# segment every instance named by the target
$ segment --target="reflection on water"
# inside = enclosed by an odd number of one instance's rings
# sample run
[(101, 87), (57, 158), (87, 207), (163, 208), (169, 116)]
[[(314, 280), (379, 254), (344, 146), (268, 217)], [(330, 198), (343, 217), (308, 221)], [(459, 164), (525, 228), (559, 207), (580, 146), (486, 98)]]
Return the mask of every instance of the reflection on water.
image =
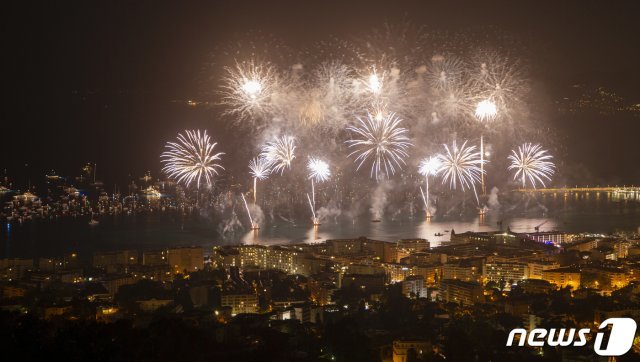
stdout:
[(516, 232), (533, 231), (537, 226), (542, 230), (556, 230), (575, 232), (607, 233), (617, 231), (638, 231), (640, 226), (640, 203), (633, 196), (612, 192), (587, 193), (550, 193), (533, 197), (518, 195), (509, 199), (501, 198), (502, 205), (496, 205), (484, 215), (477, 215), (473, 209), (462, 212), (455, 210), (447, 215), (437, 214), (428, 220), (416, 212), (414, 217), (400, 213), (382, 218), (380, 222), (372, 222), (368, 214), (355, 218), (339, 217), (314, 227), (307, 219), (294, 222), (281, 220), (263, 225), (260, 230), (239, 230), (222, 238), (217, 233), (218, 225), (198, 218), (193, 218), (167, 213), (126, 216), (104, 216), (98, 226), (89, 226), (84, 219), (61, 219), (53, 221), (34, 221), (22, 224), (0, 225), (0, 241), (4, 244), (0, 256), (45, 256), (77, 251), (90, 256), (95, 250), (114, 249), (147, 249), (178, 245), (198, 245), (209, 246), (235, 243), (271, 245), (276, 244), (318, 242), (334, 238), (350, 238), (362, 236), (388, 241), (393, 241), (403, 238), (426, 238), (435, 246), (448, 242), (451, 232), (502, 230), (510, 229)]
[(273, 244), (282, 243), (316, 242), (334, 238), (348, 238), (362, 236), (389, 241), (405, 238), (424, 238), (429, 240), (434, 247), (450, 240), (450, 232), (505, 230), (509, 229), (515, 232), (530, 232), (538, 228), (542, 231), (549, 230), (558, 230), (572, 232), (608, 233), (618, 231), (640, 231), (640, 204), (635, 202), (638, 192), (633, 192), (633, 197), (622, 198), (621, 193), (607, 192), (572, 192), (537, 195), (533, 197), (527, 196), (503, 206), (498, 206), (482, 215), (461, 214), (444, 216), (438, 215), (430, 219), (425, 219), (418, 216), (414, 217), (383, 218), (380, 222), (372, 222), (366, 214), (358, 219), (328, 222), (316, 227), (303, 222), (296, 224), (277, 223), (264, 227), (258, 235), (249, 232), (238, 242), (247, 243)]
[[(372, 222), (367, 218), (358, 219), (356, 223), (326, 223), (318, 226), (306, 225), (273, 225), (269, 228), (263, 229), (258, 233), (252, 231), (245, 234), (240, 241), (244, 244), (262, 244), (267, 245), (283, 243), (305, 243), (320, 242), (329, 239), (365, 236), (376, 239), (388, 241), (393, 241), (404, 238), (423, 238), (429, 240), (432, 246), (437, 246), (444, 242), (449, 241), (451, 230), (459, 233), (467, 231), (487, 231), (500, 229), (497, 222), (501, 221), (498, 214), (488, 214), (481, 216), (476, 216), (467, 220), (439, 219), (435, 217), (431, 219), (409, 219), (383, 220), (379, 222)], [(532, 231), (536, 227), (544, 224), (543, 230), (559, 229), (556, 221), (550, 218), (528, 217), (525, 218), (514, 218), (503, 224), (506, 230), (507, 225), (513, 232)]]

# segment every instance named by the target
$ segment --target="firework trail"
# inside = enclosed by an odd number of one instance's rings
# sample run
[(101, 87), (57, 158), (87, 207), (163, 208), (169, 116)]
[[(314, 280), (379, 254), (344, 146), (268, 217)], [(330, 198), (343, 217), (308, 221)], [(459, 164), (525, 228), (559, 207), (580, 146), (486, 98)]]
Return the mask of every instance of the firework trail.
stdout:
[(550, 161), (553, 157), (546, 152), (539, 144), (526, 143), (513, 150), (511, 154), (508, 158), (512, 163), (508, 166), (508, 170), (515, 170), (514, 176), (514, 180), (520, 179), (522, 184), (522, 188), (526, 188), (526, 181), (528, 180), (534, 189), (537, 182), (545, 186), (544, 180), (551, 181), (551, 177), (555, 171), (555, 167), (554, 162)]
[(426, 198), (424, 193), (420, 187), (420, 189), (427, 213), (427, 217), (431, 216), (430, 210), (429, 193), (429, 175), (436, 175), (438, 171), (441, 167), (441, 160), (437, 157), (429, 157), (422, 160), (419, 165), (418, 172), (425, 177), (426, 189)]
[(222, 152), (215, 153), (214, 149), (217, 143), (212, 143), (210, 138), (206, 131), (194, 130), (187, 130), (184, 134), (178, 133), (177, 142), (167, 142), (166, 147), (167, 150), (161, 154), (161, 161), (164, 165), (162, 170), (171, 178), (175, 179), (177, 182), (184, 183), (188, 188), (195, 180), (198, 190), (203, 180), (209, 188), (212, 184), (214, 175), (218, 175), (218, 169), (224, 170), (224, 167), (216, 163), (224, 153)]
[(254, 205), (257, 200), (257, 180), (263, 180), (267, 179), (271, 172), (271, 163), (266, 159), (261, 157), (257, 157), (250, 160), (249, 165), (250, 173), (253, 178), (253, 193)]
[(276, 141), (268, 142), (263, 148), (260, 157), (264, 159), (271, 164), (272, 170), (274, 172), (279, 172), (283, 175), (284, 170), (291, 167), (291, 163), (295, 157), (296, 142), (294, 137), (286, 135), (276, 138)]
[(319, 224), (319, 221), (316, 216), (314, 203), (308, 193), (306, 194), (312, 213), (312, 219), (314, 224)]
[(366, 118), (358, 118), (358, 124), (346, 128), (354, 134), (354, 138), (345, 142), (349, 148), (355, 148), (348, 156), (356, 156), (354, 161), (357, 165), (357, 171), (361, 168), (365, 162), (371, 160), (371, 169), (370, 176), (379, 181), (385, 177), (395, 174), (396, 168), (401, 169), (405, 163), (404, 158), (408, 156), (407, 150), (412, 144), (406, 134), (409, 132), (399, 124), (403, 121), (392, 112), (383, 117), (374, 117), (369, 112)]
[[(489, 99), (481, 100), (477, 105), (475, 113), (476, 118), (481, 122), (486, 122), (495, 119), (497, 115), (497, 109), (496, 105), (493, 101)], [(484, 136), (485, 135), (481, 134), (480, 141), (480, 157), (482, 161), (480, 165), (481, 169), (481, 190), (484, 195), (486, 192), (484, 176), (485, 175), (484, 168)]]
[(244, 193), (241, 193), (241, 196), (250, 221), (251, 227), (253, 229), (258, 229), (259, 227), (258, 223), (254, 222), (248, 205), (245, 198)]
[(310, 204), (312, 211), (314, 224), (318, 224), (320, 222), (316, 217), (315, 210), (316, 206), (315, 197), (315, 182), (322, 182), (327, 181), (331, 174), (328, 164), (324, 161), (310, 156), (307, 166), (309, 173), (308, 177), (311, 181), (312, 190), (312, 194), (311, 199), (307, 193)]

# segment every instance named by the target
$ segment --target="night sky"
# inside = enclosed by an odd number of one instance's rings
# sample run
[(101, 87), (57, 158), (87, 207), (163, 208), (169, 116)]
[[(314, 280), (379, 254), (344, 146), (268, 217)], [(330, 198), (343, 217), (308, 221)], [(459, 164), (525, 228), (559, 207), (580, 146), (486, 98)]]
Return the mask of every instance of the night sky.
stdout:
[(623, 96), (629, 103), (640, 103), (640, 3), (633, 1), (612, 3), (591, 1), (505, 2), (439, 2), (307, 1), (232, 1), (209, 4), (190, 2), (163, 3), (154, 1), (43, 2), (3, 8), (2, 31), (3, 35), (2, 76), (3, 98), (0, 155), (0, 169), (6, 169), (20, 183), (19, 175), (53, 169), (63, 174), (76, 175), (83, 162), (97, 162), (102, 177), (108, 182), (126, 182), (130, 174), (138, 178), (147, 169), (158, 175), (160, 167), (158, 157), (165, 141), (174, 137), (177, 132), (192, 127), (219, 128), (217, 113), (210, 109), (185, 107), (170, 100), (201, 99), (207, 87), (216, 88), (209, 64), (213, 54), (231, 39), (238, 39), (252, 31), (281, 39), (292, 47), (328, 39), (332, 35), (347, 38), (383, 24), (407, 21), (440, 31), (507, 36), (516, 40), (526, 52), (536, 94), (551, 111), (545, 112), (557, 129), (564, 162), (574, 169), (573, 180), (580, 183), (639, 183), (637, 136), (640, 132), (640, 117), (609, 117), (586, 115), (568, 120), (553, 111), (553, 103), (575, 82), (606, 86)]

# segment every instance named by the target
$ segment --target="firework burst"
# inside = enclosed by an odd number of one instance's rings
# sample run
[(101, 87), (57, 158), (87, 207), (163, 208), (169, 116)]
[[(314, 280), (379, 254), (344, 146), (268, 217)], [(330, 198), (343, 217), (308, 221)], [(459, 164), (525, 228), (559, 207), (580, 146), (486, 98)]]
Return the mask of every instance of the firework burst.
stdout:
[(257, 157), (249, 161), (250, 174), (253, 178), (253, 197), (254, 205), (257, 201), (257, 180), (263, 180), (267, 179), (271, 172), (271, 163), (266, 159), (262, 157)]
[(509, 114), (509, 110), (515, 107), (526, 89), (526, 83), (523, 76), (523, 72), (519, 62), (491, 51), (482, 51), (474, 58), (480, 60), (479, 69), (473, 73), (473, 78), (480, 92), (479, 96), (487, 99), (491, 99), (502, 114)]
[(307, 166), (309, 173), (309, 178), (311, 182), (312, 189), (311, 198), (308, 193), (307, 196), (312, 213), (312, 218), (314, 225), (319, 224), (320, 220), (316, 216), (315, 210), (316, 206), (315, 193), (315, 182), (322, 182), (327, 181), (331, 174), (328, 164), (324, 161), (310, 156)]
[(441, 166), (441, 160), (437, 157), (429, 157), (425, 158), (420, 162), (418, 170), (419, 173), (424, 176), (427, 177), (431, 175), (436, 175)]
[(455, 139), (450, 147), (443, 144), (445, 152), (437, 156), (441, 164), (437, 172), (442, 175), (443, 183), (449, 183), (450, 189), (456, 189), (459, 185), (462, 190), (469, 189), (475, 190), (475, 184), (480, 181), (480, 177), (482, 173), (481, 165), (485, 162), (481, 159), (480, 155), (475, 146), (467, 146), (466, 140), (459, 148)]
[(526, 188), (527, 179), (534, 189), (538, 182), (545, 186), (544, 180), (551, 181), (551, 177), (555, 171), (555, 165), (551, 160), (553, 157), (546, 152), (539, 144), (525, 143), (516, 150), (512, 150), (512, 154), (508, 158), (512, 163), (508, 166), (508, 170), (515, 170), (514, 176), (514, 180), (521, 179), (522, 188)]
[(349, 155), (349, 157), (354, 156), (358, 171), (366, 162), (371, 161), (371, 169), (370, 176), (379, 181), (385, 177), (395, 174), (396, 168), (401, 169), (405, 163), (404, 158), (408, 156), (407, 150), (412, 144), (407, 136), (408, 130), (400, 126), (402, 120), (393, 113), (389, 113), (383, 117), (374, 117), (369, 112), (366, 118), (358, 118), (358, 124), (346, 128), (354, 134), (354, 138), (346, 141), (348, 147), (355, 149)]
[(425, 192), (422, 191), (422, 188), (420, 188), (421, 193), (425, 206), (427, 218), (431, 217), (429, 190), (429, 175), (436, 175), (438, 171), (441, 167), (441, 160), (437, 157), (429, 157), (423, 159), (420, 163), (418, 168), (418, 172), (425, 177), (426, 193), (426, 198), (425, 196)]
[(271, 172), (271, 163), (265, 158), (261, 157), (257, 157), (250, 160), (249, 165), (250, 173), (252, 177), (259, 180), (263, 180), (267, 179)]
[(310, 157), (307, 164), (307, 168), (309, 172), (309, 178), (317, 182), (322, 182), (327, 181), (331, 174), (328, 164), (324, 161), (314, 157)]
[(291, 168), (291, 163), (295, 157), (296, 142), (294, 137), (286, 135), (276, 138), (275, 141), (268, 142), (262, 149), (260, 156), (270, 163), (273, 171), (283, 173), (285, 169)]
[(436, 55), (432, 57), (430, 66), (428, 68), (427, 77), (431, 86), (435, 89), (442, 90), (446, 90), (461, 84), (464, 73), (464, 62), (456, 57), (450, 56)]
[(222, 91), (222, 104), (228, 107), (225, 113), (238, 117), (238, 120), (247, 120), (267, 114), (272, 110), (272, 97), (278, 85), (278, 77), (275, 68), (268, 64), (258, 65), (251, 60), (250, 62), (236, 63), (235, 67), (226, 67), (225, 69), (227, 74), (223, 80)]
[(224, 152), (215, 153), (214, 149), (217, 143), (212, 143), (210, 138), (206, 131), (194, 130), (187, 130), (184, 134), (178, 133), (177, 142), (168, 142), (166, 145), (166, 151), (161, 154), (161, 161), (164, 165), (163, 170), (169, 177), (189, 187), (195, 181), (198, 189), (203, 181), (207, 186), (211, 186), (213, 182), (213, 177), (218, 174), (218, 170), (222, 170), (225, 168), (217, 163)]
[(494, 119), (497, 115), (497, 109), (496, 105), (492, 100), (487, 99), (481, 101), (477, 104), (475, 112), (475, 116), (482, 122), (487, 121)]

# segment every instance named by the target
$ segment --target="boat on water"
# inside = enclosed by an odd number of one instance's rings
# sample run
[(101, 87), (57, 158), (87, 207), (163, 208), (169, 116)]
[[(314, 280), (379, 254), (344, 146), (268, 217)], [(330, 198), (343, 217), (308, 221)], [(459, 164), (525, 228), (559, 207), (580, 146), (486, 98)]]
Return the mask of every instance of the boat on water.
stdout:
[(435, 233), (434, 236), (439, 236), (437, 237), (441, 236), (444, 236), (444, 234), (440, 233)]
[(92, 211), (91, 216), (91, 220), (87, 223), (91, 226), (94, 226), (99, 224), (99, 221), (94, 218), (94, 215)]

